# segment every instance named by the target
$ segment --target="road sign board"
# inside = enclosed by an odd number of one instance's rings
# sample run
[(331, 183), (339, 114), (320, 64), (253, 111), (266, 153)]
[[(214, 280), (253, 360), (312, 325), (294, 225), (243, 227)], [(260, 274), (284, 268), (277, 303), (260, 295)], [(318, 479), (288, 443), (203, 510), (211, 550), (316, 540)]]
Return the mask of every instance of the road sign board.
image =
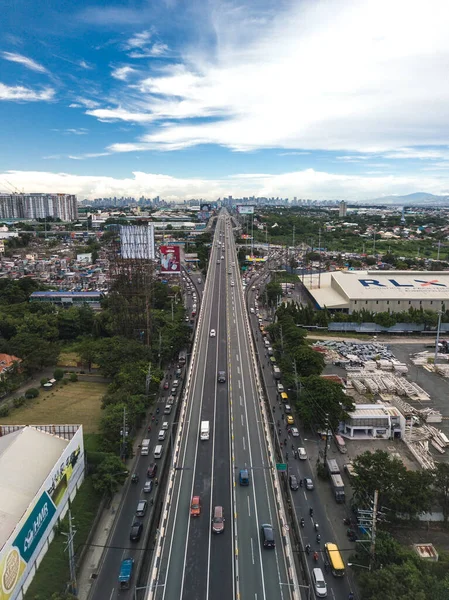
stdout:
[(276, 466), (277, 471), (287, 471), (287, 464), (283, 463), (277, 463)]

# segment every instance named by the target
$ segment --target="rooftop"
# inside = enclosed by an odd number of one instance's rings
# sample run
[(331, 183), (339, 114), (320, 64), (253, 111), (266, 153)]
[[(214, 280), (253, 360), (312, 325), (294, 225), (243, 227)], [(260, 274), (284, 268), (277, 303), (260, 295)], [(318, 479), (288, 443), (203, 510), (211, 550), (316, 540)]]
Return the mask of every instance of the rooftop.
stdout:
[(1, 549), (28, 508), (31, 502), (68, 444), (69, 441), (42, 431), (30, 426), (27, 426), (0, 438), (0, 549)]

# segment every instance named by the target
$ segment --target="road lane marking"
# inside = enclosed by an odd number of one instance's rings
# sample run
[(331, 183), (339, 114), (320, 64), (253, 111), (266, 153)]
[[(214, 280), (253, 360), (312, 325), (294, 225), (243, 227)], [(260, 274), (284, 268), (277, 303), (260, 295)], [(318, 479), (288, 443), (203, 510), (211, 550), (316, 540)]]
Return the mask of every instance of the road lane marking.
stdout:
[(251, 537), (251, 548), (252, 562), (253, 566), (255, 563), (254, 550), (253, 539)]
[(110, 598), (109, 600), (111, 600), (114, 594), (115, 588), (112, 588), (112, 589), (111, 593)]
[(243, 414), (241, 414), (241, 425), (244, 426), (244, 423)]
[(246, 450), (246, 444), (245, 437), (242, 438), (243, 444), (243, 448), (245, 452)]
[(248, 506), (248, 516), (251, 517), (250, 501), (250, 498), (248, 494), (247, 498)]
[(240, 368), (237, 364), (237, 372), (240, 376)]
[(241, 388), (241, 380), (238, 380), (238, 384), (240, 390)]

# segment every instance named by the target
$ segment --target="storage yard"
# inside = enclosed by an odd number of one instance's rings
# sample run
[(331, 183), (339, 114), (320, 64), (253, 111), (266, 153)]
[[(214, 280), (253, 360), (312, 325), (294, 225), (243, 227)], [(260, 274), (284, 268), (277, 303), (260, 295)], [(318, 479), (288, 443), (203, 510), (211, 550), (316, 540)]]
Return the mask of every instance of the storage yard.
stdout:
[[(401, 422), (406, 424), (401, 430), (401, 439), (416, 461), (423, 468), (433, 468), (436, 460), (446, 460), (446, 450), (449, 446), (449, 432), (445, 420), (449, 412), (446, 407), (446, 400), (449, 390), (447, 380), (440, 378), (438, 367), (435, 374), (432, 369), (421, 373), (422, 384), (417, 382), (417, 368), (412, 365), (419, 364), (427, 365), (427, 357), (421, 361), (415, 362), (417, 356), (422, 356), (423, 352), (409, 351), (423, 348), (422, 344), (391, 347), (378, 342), (360, 343), (336, 340), (327, 340), (314, 342), (314, 349), (324, 354), (327, 374), (334, 373), (344, 380), (346, 393), (351, 396), (356, 404), (353, 420), (369, 410), (376, 415), (376, 405), (392, 415), (399, 414)], [(397, 437), (400, 428), (398, 424), (395, 429), (391, 428), (391, 437)], [(350, 439), (362, 439), (358, 436)], [(446, 359), (444, 366), (449, 366)], [(438, 423), (444, 431), (436, 426)]]

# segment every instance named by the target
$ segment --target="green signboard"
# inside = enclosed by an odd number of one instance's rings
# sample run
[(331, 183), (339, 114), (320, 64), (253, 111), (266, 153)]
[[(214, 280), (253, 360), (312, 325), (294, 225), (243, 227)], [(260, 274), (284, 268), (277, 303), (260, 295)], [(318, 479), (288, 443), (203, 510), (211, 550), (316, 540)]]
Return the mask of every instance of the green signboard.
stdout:
[(56, 507), (46, 491), (44, 492), (35, 505), (19, 533), (14, 541), (13, 545), (17, 547), (23, 559), (27, 564), (40, 540), (44, 534), (56, 511)]
[(287, 464), (285, 463), (277, 463), (276, 466), (277, 471), (279, 471), (283, 472), (287, 471)]

